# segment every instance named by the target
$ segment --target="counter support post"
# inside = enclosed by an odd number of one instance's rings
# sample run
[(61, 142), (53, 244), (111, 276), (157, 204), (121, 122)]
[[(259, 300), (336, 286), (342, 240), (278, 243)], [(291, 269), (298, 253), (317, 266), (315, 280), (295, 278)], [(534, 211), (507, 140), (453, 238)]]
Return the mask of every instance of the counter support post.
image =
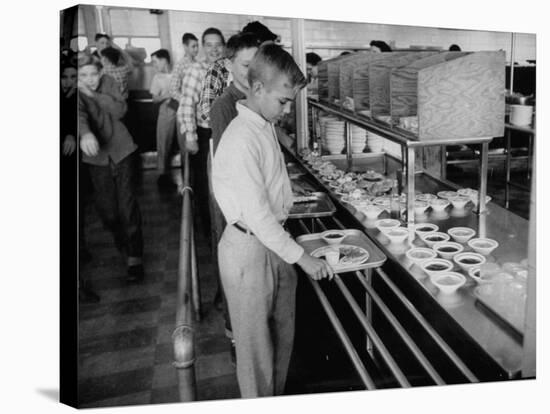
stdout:
[(407, 169), (406, 173), (407, 177), (407, 225), (409, 232), (409, 241), (412, 243), (415, 237), (414, 205), (415, 197), (415, 151), (414, 147), (407, 147)]
[(478, 213), (483, 215), (486, 211), (486, 204), (487, 186), (488, 164), (488, 150), (489, 142), (483, 142), (481, 148), (480, 174), (480, 181), (479, 183), (480, 187), (479, 194)]
[(351, 171), (352, 165), (352, 159), (351, 138), (351, 125), (350, 123), (346, 121), (345, 124), (345, 129), (346, 147), (346, 151), (347, 167), (348, 171)]
[(506, 151), (505, 179), (505, 208), (509, 209), (509, 194), (510, 190), (511, 168), (511, 133), (512, 135), (511, 129), (507, 129), (505, 133)]

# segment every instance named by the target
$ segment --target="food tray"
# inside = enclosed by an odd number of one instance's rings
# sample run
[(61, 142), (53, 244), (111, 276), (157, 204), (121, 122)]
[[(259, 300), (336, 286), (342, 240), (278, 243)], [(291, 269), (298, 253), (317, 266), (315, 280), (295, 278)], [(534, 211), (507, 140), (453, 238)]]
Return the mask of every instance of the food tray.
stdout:
[[(385, 262), (386, 257), (382, 252), (364, 233), (359, 230), (353, 229), (349, 229), (345, 230), (341, 230), (347, 235), (342, 241), (342, 244), (357, 246), (361, 247), (368, 251), (369, 257), (365, 263), (360, 264), (340, 265), (340, 264), (332, 266), (335, 273), (342, 273), (371, 268), (380, 267)], [(299, 236), (296, 240), (297, 243), (301, 245), (308, 254), (321, 247), (328, 246), (328, 245), (321, 237), (321, 233), (316, 233)]]
[(476, 287), (473, 292), (473, 293), (477, 300), (477, 301), (486, 311), (500, 322), (500, 325), (503, 325), (510, 330), (521, 339), (523, 339), (523, 325), (524, 321), (522, 315), (518, 314), (515, 317), (510, 310), (510, 309), (505, 306), (499, 305), (495, 299), (490, 295), (485, 295), (480, 293), (481, 286)]
[(301, 176), (306, 174), (306, 171), (305, 171), (297, 164), (293, 162), (290, 162), (286, 164), (288, 174), (290, 179), (293, 179)]
[(309, 195), (316, 197), (315, 201), (300, 203), (295, 203), (290, 210), (288, 217), (289, 219), (310, 218), (331, 216), (336, 212), (336, 207), (326, 193), (320, 192), (313, 192)]

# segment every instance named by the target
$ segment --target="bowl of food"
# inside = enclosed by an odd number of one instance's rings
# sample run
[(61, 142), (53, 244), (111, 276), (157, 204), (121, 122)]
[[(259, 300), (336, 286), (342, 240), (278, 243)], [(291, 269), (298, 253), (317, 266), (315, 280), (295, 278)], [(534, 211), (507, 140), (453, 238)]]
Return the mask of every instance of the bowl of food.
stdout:
[(437, 255), (435, 251), (429, 248), (421, 247), (415, 247), (410, 249), (406, 253), (406, 257), (413, 263), (417, 265), (421, 265), (421, 263), (427, 260), (434, 259)]
[(457, 263), (464, 271), (468, 273), (471, 268), (479, 267), (486, 262), (486, 258), (482, 255), (478, 253), (468, 252), (461, 252), (463, 253), (456, 254), (453, 259), (455, 263)]
[(495, 240), (487, 238), (475, 238), (468, 241), (468, 246), (476, 252), (485, 256), (487, 256), (491, 254), (493, 250), (494, 250), (498, 247), (499, 243)]
[(377, 205), (376, 205), (370, 204), (372, 205), (368, 205), (365, 207), (360, 208), (360, 210), (367, 218), (368, 219), (372, 220), (378, 218), (378, 217), (384, 210), (383, 208)]
[(396, 244), (403, 243), (408, 237), (409, 233), (408, 229), (400, 227), (397, 227), (389, 230), (384, 234), (390, 239), (390, 243), (394, 243)]
[(439, 213), (443, 212), (447, 207), (450, 204), (448, 200), (442, 199), (433, 199), (429, 201), (429, 203), (432, 208), (434, 212)]
[(465, 243), (474, 236), (476, 232), (472, 228), (466, 227), (452, 227), (454, 228), (450, 228), (447, 232), (453, 239), (454, 240), (459, 243)]
[(453, 294), (461, 287), (466, 283), (466, 277), (460, 273), (454, 272), (444, 272), (430, 277), (430, 281), (439, 289), (442, 294)]
[(435, 276), (442, 273), (446, 273), (452, 271), (453, 267), (453, 263), (448, 260), (444, 259), (434, 258), (435, 259), (430, 259), (423, 261), (420, 265), (423, 270), (431, 277)]
[(436, 232), (440, 229), (437, 225), (430, 223), (420, 223), (415, 226), (415, 231), (417, 235), (418, 235), (421, 239), (423, 235), (430, 233)]
[(424, 214), (424, 212), (428, 209), (429, 205), (430, 204), (426, 201), (422, 200), (415, 200), (414, 203), (414, 210), (415, 214), (420, 215)]
[(470, 198), (469, 198), (465, 196), (458, 195), (453, 197), (448, 198), (448, 199), (451, 203), (455, 209), (464, 209), (467, 203), (470, 202)]
[(425, 244), (429, 247), (431, 248), (436, 243), (449, 241), (450, 238), (448, 234), (441, 232), (431, 232), (420, 236), (420, 237)]
[(457, 194), (460, 195), (470, 198), (473, 196), (478, 194), (478, 191), (474, 189), (468, 188), (464, 188), (457, 190)]
[(451, 260), (456, 254), (460, 253), (464, 250), (464, 246), (458, 243), (449, 241), (443, 242), (438, 242), (434, 244), (432, 248), (438, 255), (444, 259)]
[(389, 231), (398, 227), (400, 227), (401, 224), (399, 220), (393, 219), (380, 219), (375, 222), (375, 225), (381, 233), (385, 234)]
[(321, 237), (327, 244), (331, 245), (335, 245), (339, 244), (343, 241), (346, 236), (344, 232), (343, 231), (335, 230), (329, 230), (322, 233)]
[(447, 200), (458, 195), (458, 193), (454, 191), (441, 191), (437, 193), (437, 196), (442, 199), (446, 199)]

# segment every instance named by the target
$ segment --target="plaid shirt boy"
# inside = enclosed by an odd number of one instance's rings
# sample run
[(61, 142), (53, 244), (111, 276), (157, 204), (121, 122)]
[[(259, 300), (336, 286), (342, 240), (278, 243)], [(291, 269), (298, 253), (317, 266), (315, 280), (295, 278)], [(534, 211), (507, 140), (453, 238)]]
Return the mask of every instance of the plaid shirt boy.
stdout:
[(232, 79), (231, 73), (228, 68), (230, 60), (226, 58), (221, 58), (209, 66), (205, 77), (203, 87), (200, 96), (198, 108), (198, 119), (207, 124), (208, 126), (210, 123), (210, 110), (213, 103), (223, 92), (230, 83)]
[(210, 126), (198, 116), (197, 108), (201, 92), (208, 67), (207, 63), (197, 61), (188, 66), (185, 71), (182, 81), (182, 85), (180, 105), (177, 112), (177, 117), (178, 121), (181, 126), (180, 134), (186, 134), (186, 141), (197, 141), (197, 134), (196, 132), (197, 124), (202, 127), (207, 128)]
[(121, 66), (116, 66), (111, 63), (105, 59), (103, 59), (103, 72), (108, 75), (115, 79), (116, 83), (119, 85), (121, 94), (124, 99), (128, 99), (128, 78), (131, 71), (129, 65), (125, 64)]
[(182, 97), (182, 82), (185, 75), (186, 69), (195, 61), (188, 57), (189, 56), (185, 56), (178, 62), (177, 62), (172, 71), (172, 74), (170, 82), (169, 91), (170, 97), (180, 102)]

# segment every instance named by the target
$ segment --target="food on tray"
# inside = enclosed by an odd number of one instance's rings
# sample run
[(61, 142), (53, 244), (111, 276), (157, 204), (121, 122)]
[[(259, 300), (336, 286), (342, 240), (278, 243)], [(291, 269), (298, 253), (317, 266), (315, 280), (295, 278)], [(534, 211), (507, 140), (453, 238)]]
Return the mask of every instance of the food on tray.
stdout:
[(365, 179), (369, 181), (380, 181), (383, 179), (383, 175), (374, 171), (375, 170), (367, 170), (367, 172), (363, 173), (362, 176)]
[[(339, 259), (337, 264), (343, 266), (357, 265), (365, 263), (368, 259), (369, 255), (368, 251), (363, 248), (358, 246), (348, 245), (339, 245)], [(331, 255), (334, 250), (334, 246), (324, 246), (313, 251), (311, 254), (314, 257), (327, 259), (327, 254)]]

